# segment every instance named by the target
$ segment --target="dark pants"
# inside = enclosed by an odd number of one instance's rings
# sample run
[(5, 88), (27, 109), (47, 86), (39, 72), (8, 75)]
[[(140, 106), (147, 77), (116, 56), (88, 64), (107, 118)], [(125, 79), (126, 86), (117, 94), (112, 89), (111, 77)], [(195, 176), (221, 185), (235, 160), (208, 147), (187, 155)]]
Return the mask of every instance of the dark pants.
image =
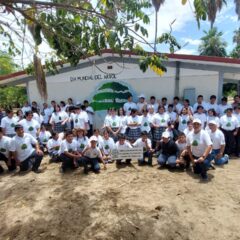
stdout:
[[(8, 159), (4, 154), (0, 153), (0, 161), (4, 161), (5, 162), (7, 166), (9, 171), (12, 171), (16, 169), (16, 163), (14, 159), (11, 159), (11, 166), (9, 166), (7, 165)], [(0, 172), (1, 174), (4, 170), (2, 166), (0, 164)]]
[(73, 169), (75, 168), (74, 163), (74, 162), (73, 158), (71, 158), (67, 156), (63, 153), (59, 156), (60, 161), (62, 162), (62, 166), (61, 166), (63, 171), (64, 171), (68, 168)]
[(41, 163), (43, 156), (36, 153), (36, 151), (34, 151), (29, 157), (20, 163), (20, 171), (26, 171), (30, 169), (31, 167), (32, 169), (32, 171), (37, 171)]
[(234, 153), (235, 151), (236, 142), (235, 141), (234, 130), (230, 131), (229, 131), (222, 129), (221, 130), (223, 131), (225, 138), (225, 140), (226, 144), (224, 153), (230, 155)]
[(238, 156), (239, 158), (240, 154), (240, 130), (239, 128), (237, 135), (235, 136), (235, 140), (236, 144), (235, 149), (236, 156)]
[(148, 151), (147, 151), (143, 153), (143, 158), (142, 159), (138, 159), (139, 166), (140, 165), (142, 164), (145, 163), (145, 158), (149, 159), (148, 160), (148, 164), (151, 165), (152, 165), (152, 152)]
[(89, 124), (89, 129), (87, 133), (88, 138), (90, 138), (93, 134), (93, 125), (91, 124)]
[(91, 169), (95, 172), (99, 172), (100, 170), (99, 160), (101, 159), (97, 158), (94, 158), (82, 157), (81, 160), (84, 167), (84, 172), (87, 173), (88, 171), (88, 165), (91, 165)]
[[(207, 171), (209, 167), (211, 161), (211, 157), (209, 154), (208, 157), (203, 161), (205, 162), (198, 163), (200, 162), (195, 163), (193, 167), (194, 173), (197, 174), (201, 174), (202, 179), (203, 178), (207, 177)], [(194, 156), (193, 155), (194, 159), (198, 159), (199, 157)]]

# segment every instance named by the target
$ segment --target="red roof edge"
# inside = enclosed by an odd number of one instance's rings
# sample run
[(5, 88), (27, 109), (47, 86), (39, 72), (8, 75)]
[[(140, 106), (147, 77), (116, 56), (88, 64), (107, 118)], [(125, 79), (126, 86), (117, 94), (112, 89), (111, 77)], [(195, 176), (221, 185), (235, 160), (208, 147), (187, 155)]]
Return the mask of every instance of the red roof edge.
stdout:
[[(240, 59), (228, 58), (223, 57), (207, 56), (188, 55), (184, 54), (166, 54), (167, 57), (170, 58), (182, 60), (204, 61), (209, 62), (225, 63), (240, 64)], [(24, 75), (27, 73), (24, 71), (20, 71), (11, 74), (0, 76), (0, 81), (15, 77), (22, 76), (20, 75)], [(139, 55), (129, 50), (122, 50), (121, 53), (125, 55), (133, 56), (137, 56)], [(107, 53), (114, 54), (118, 54), (118, 52), (116, 52), (111, 49), (105, 49), (101, 51), (102, 54)], [(148, 52), (149, 54), (153, 54), (152, 52)], [(92, 56), (94, 55), (89, 55)]]

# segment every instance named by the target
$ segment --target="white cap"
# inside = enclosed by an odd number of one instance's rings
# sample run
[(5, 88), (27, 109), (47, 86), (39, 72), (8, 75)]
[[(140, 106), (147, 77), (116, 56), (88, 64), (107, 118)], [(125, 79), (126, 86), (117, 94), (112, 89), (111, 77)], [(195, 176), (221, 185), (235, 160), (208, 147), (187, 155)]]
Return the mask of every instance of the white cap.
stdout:
[(193, 123), (197, 123), (202, 124), (200, 119), (197, 118), (193, 120)]
[(140, 98), (144, 98), (145, 99), (146, 98), (144, 94), (141, 94), (137, 97)]
[(211, 120), (210, 122), (209, 120), (209, 124), (212, 124), (217, 125), (217, 124), (215, 120)]
[(96, 136), (91, 136), (89, 140), (91, 142), (92, 141), (96, 141), (97, 143), (98, 140)]
[(164, 133), (163, 131), (162, 137), (165, 138), (169, 138), (170, 137), (170, 133), (166, 131)]

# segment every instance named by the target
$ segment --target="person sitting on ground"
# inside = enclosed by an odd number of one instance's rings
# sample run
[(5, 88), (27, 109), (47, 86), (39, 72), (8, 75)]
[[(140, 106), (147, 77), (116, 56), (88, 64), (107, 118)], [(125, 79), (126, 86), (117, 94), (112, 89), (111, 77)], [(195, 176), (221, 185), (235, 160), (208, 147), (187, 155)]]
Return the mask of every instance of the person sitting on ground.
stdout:
[[(123, 134), (120, 134), (119, 136), (119, 140), (116, 144), (116, 149), (118, 150), (131, 149), (132, 147), (130, 143), (128, 142)], [(123, 159), (118, 159), (117, 161), (116, 159), (116, 164), (119, 165), (121, 164), (121, 160)], [(131, 160), (132, 159), (126, 159), (126, 163), (129, 164), (130, 164)]]
[[(16, 164), (20, 166), (20, 171), (27, 171), (31, 169), (33, 172), (38, 173), (42, 171), (39, 168), (43, 157), (43, 153), (40, 149), (40, 147), (37, 141), (33, 136), (29, 134), (24, 132), (23, 126), (19, 124), (18, 123), (15, 127), (16, 136), (13, 137), (11, 144), (10, 151), (14, 153), (13, 154)], [(35, 146), (35, 148), (32, 147)]]
[(145, 158), (148, 158), (147, 164), (150, 166), (152, 166), (152, 159), (153, 151), (151, 141), (148, 137), (148, 133), (146, 131), (142, 131), (144, 132), (141, 132), (141, 137), (136, 140), (132, 145), (134, 147), (144, 148), (143, 149), (143, 157), (140, 159), (138, 159), (138, 165), (141, 166), (145, 164)]
[(84, 129), (79, 128), (75, 130), (76, 132), (76, 136), (74, 138), (77, 143), (77, 151), (81, 153), (82, 153), (86, 146), (88, 145), (89, 141), (88, 137), (86, 135), (87, 131)]
[(97, 144), (98, 140), (96, 136), (93, 135), (89, 140), (90, 143), (91, 144), (86, 146), (82, 153), (83, 157), (81, 159), (82, 162), (84, 167), (84, 173), (87, 174), (89, 170), (88, 165), (91, 165), (91, 169), (96, 173), (99, 173), (100, 171), (100, 167), (99, 162), (102, 162), (104, 166), (104, 169), (106, 169), (106, 165), (103, 159), (102, 154), (100, 150), (97, 146)]
[(180, 133), (176, 142), (177, 145), (179, 150), (179, 155), (176, 161), (176, 166), (181, 168), (185, 168), (188, 169), (190, 165), (190, 158), (187, 149), (186, 135), (184, 133)]
[(46, 128), (44, 124), (42, 124), (40, 128), (39, 137), (39, 142), (41, 150), (44, 152), (45, 148), (46, 150), (47, 144), (48, 142), (51, 137), (51, 133), (50, 132), (46, 130)]
[(208, 178), (207, 171), (210, 166), (211, 161), (211, 157), (210, 153), (212, 149), (212, 142), (207, 132), (200, 127), (202, 123), (200, 119), (194, 119), (193, 122), (193, 127), (194, 131), (188, 134), (187, 137), (187, 148), (191, 161), (193, 165), (193, 169), (195, 174), (200, 174), (203, 180), (207, 180)]
[(52, 138), (49, 139), (47, 143), (47, 147), (50, 158), (49, 162), (58, 162), (60, 161), (59, 156), (59, 151), (62, 140), (59, 138), (59, 134), (56, 132), (52, 132)]
[[(4, 161), (6, 164), (8, 168), (9, 172), (10, 172), (16, 169), (16, 163), (14, 159), (13, 160), (11, 153), (10, 155), (11, 140), (13, 140), (9, 137), (3, 135), (3, 130), (0, 126), (0, 161)], [(4, 170), (2, 166), (0, 164), (0, 174), (4, 172)]]
[(162, 140), (159, 145), (158, 150), (159, 150), (160, 148), (161, 152), (157, 160), (159, 165), (162, 167), (162, 166), (166, 166), (166, 163), (169, 167), (173, 168), (176, 167), (176, 163), (177, 157), (179, 154), (179, 150), (177, 144), (173, 141), (175, 140), (170, 139), (170, 135), (168, 132), (164, 132), (162, 135)]
[(70, 130), (65, 133), (65, 140), (62, 141), (60, 147), (59, 154), (59, 158), (62, 163), (61, 167), (60, 168), (60, 172), (64, 173), (68, 167), (69, 168), (74, 169), (78, 167), (81, 163), (80, 159), (82, 155), (77, 150), (77, 142), (73, 139), (74, 137), (72, 131), (71, 132)]
[(210, 131), (208, 132), (213, 144), (212, 147), (211, 157), (216, 165), (222, 165), (228, 163), (229, 157), (227, 154), (224, 154), (225, 144), (225, 139), (224, 135), (221, 130), (218, 129), (218, 126), (216, 121), (212, 120), (209, 123), (209, 127)]
[(113, 139), (114, 138), (109, 137), (109, 132), (106, 130), (104, 130), (103, 135), (103, 140), (99, 146), (100, 149), (103, 157), (103, 159), (105, 162), (106, 163), (110, 163), (112, 162), (111, 157), (112, 150), (114, 150), (116, 148), (115, 143)]
[(14, 129), (17, 123), (17, 119), (12, 115), (14, 115), (13, 110), (9, 109), (7, 109), (6, 112), (7, 116), (3, 117), (1, 121), (1, 125), (4, 135), (9, 136), (7, 137), (12, 137), (16, 135), (15, 131)]

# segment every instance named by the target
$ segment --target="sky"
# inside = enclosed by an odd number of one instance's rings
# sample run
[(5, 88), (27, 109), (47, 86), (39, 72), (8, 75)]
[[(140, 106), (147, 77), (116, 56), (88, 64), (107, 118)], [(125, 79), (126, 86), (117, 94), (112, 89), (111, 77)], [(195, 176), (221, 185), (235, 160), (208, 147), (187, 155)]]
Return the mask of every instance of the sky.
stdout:
[[(183, 48), (176, 52), (177, 53), (182, 54), (199, 55), (198, 51), (198, 47), (200, 43), (200, 38), (204, 35), (203, 30), (209, 31), (210, 27), (210, 23), (207, 21), (202, 21), (199, 29), (194, 15), (193, 8), (193, 0), (189, 0), (184, 6), (181, 4), (182, 0), (166, 0), (164, 4), (161, 7), (158, 14), (158, 36), (163, 33), (170, 31), (170, 24), (175, 20), (174, 24), (172, 26), (172, 35), (176, 38), (178, 42)], [(235, 10), (234, 0), (227, 0), (227, 6), (224, 5), (221, 11), (217, 15), (216, 20), (214, 26), (218, 28), (218, 30), (223, 32), (223, 38), (227, 43), (227, 51), (228, 53), (232, 50), (234, 46), (232, 42), (233, 34), (234, 30), (238, 29), (240, 25), (240, 21), (238, 21), (237, 16)], [(15, 62), (21, 66), (26, 65), (31, 62), (33, 53), (30, 49), (26, 48), (22, 57), (18, 55), (15, 59)], [(151, 23), (146, 26), (149, 36), (147, 40), (150, 42), (153, 42), (155, 31), (155, 19), (154, 10), (149, 11)], [(45, 42), (40, 47), (41, 55), (43, 59), (46, 54), (48, 57), (51, 50)], [(164, 45), (158, 45), (158, 51), (167, 53), (169, 51), (167, 46), (163, 44)], [(148, 51), (152, 51), (152, 49), (146, 45), (142, 45), (143, 48)], [(23, 61), (21, 60), (23, 56)]]

